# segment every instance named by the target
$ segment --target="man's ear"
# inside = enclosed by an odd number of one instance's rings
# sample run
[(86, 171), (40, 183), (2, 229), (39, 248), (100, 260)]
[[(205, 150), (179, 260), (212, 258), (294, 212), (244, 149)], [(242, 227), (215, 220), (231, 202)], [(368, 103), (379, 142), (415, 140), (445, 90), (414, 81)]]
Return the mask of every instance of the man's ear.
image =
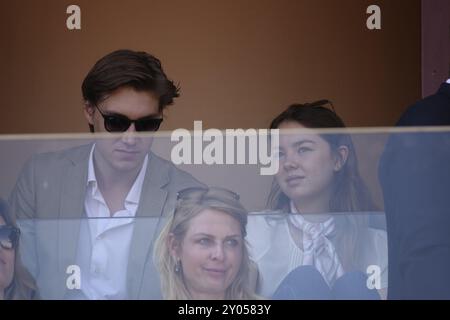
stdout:
[(84, 114), (86, 119), (87, 119), (90, 131), (92, 134), (94, 131), (94, 121), (95, 107), (87, 101), (86, 101), (84, 105)]
[(334, 167), (334, 171), (336, 172), (340, 171), (345, 164), (348, 158), (349, 150), (347, 146), (346, 146), (343, 145), (338, 147), (335, 157)]
[(168, 236), (167, 243), (170, 255), (176, 260), (178, 260), (181, 252), (181, 245), (179, 241), (178, 241), (173, 233), (170, 233)]
[(84, 113), (85, 117), (90, 125), (93, 125), (94, 123), (94, 118), (95, 108), (93, 105), (86, 101), (84, 105)]

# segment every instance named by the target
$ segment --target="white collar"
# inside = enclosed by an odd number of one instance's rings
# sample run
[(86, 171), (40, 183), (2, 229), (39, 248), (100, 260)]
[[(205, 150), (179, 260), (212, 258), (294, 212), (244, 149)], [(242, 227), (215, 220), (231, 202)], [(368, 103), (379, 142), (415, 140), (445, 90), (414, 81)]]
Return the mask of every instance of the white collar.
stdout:
[[(141, 169), (138, 175), (126, 197), (125, 202), (131, 202), (129, 203), (139, 204), (139, 200), (147, 167), (148, 163), (148, 153), (144, 159)], [(96, 178), (93, 160), (93, 156), (95, 147), (95, 142), (91, 149), (89, 157), (88, 168), (88, 173), (87, 186), (92, 185), (92, 189), (91, 190), (93, 196), (97, 190), (98, 186), (97, 180)]]
[(320, 222), (311, 222), (306, 220), (299, 212), (295, 206), (294, 202), (292, 201), (290, 201), (290, 207), (291, 213), (295, 214), (295, 216), (299, 216), (296, 218), (300, 220), (303, 222), (310, 224), (321, 224), (325, 226), (327, 226), (331, 224), (334, 224), (334, 220), (333, 216), (330, 216), (327, 220)]
[(450, 84), (450, 77), (446, 82), (446, 83)]

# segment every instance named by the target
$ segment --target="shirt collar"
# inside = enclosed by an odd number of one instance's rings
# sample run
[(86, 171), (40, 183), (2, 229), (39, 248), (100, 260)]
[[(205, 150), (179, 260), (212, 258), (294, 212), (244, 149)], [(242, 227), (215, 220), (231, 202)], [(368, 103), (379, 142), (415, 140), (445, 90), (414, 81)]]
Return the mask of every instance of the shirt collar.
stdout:
[(300, 220), (304, 221), (309, 224), (321, 224), (328, 225), (335, 222), (333, 216), (331, 216), (326, 220), (322, 222), (312, 222), (306, 221), (302, 215), (299, 212), (295, 206), (294, 202), (291, 199), (290, 203), (290, 207), (291, 213), (295, 214)]
[(450, 80), (449, 78), (446, 82), (446, 83), (450, 84)]
[(292, 201), (290, 201), (290, 207), (291, 213), (299, 214), (297, 213), (299, 213), (295, 206), (294, 202)]
[(95, 173), (93, 161), (93, 155), (95, 147), (95, 144), (93, 144), (93, 145), (90, 152), (88, 166), (88, 173), (87, 186), (89, 186), (89, 184), (95, 183), (95, 184), (97, 183)]
[(139, 202), (145, 175), (148, 163), (148, 155), (146, 155), (143, 162), (141, 169), (126, 198), (125, 202), (130, 202), (137, 205)]
[[(148, 153), (144, 159), (141, 169), (126, 198), (124, 202), (129, 202), (134, 204), (138, 204), (142, 188), (147, 167), (148, 163)], [(94, 143), (90, 152), (88, 166), (88, 172), (87, 187), (92, 186), (91, 193), (93, 195), (96, 193), (98, 185), (96, 178), (93, 160), (93, 156), (95, 147)]]

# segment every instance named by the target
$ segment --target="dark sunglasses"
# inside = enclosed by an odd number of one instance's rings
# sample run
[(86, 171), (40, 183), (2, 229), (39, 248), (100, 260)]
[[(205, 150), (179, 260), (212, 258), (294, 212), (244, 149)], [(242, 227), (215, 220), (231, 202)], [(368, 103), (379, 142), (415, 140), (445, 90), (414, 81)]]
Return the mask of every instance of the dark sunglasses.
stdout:
[(108, 132), (123, 132), (127, 131), (131, 124), (134, 123), (136, 131), (145, 132), (153, 132), (158, 130), (163, 120), (162, 118), (156, 118), (153, 116), (149, 116), (141, 118), (136, 120), (132, 120), (127, 117), (123, 115), (117, 114), (104, 114), (97, 105), (96, 107), (102, 116), (104, 120), (104, 124), (105, 128)]
[(16, 248), (19, 240), (20, 233), (20, 229), (10, 226), (0, 226), (0, 244), (1, 248), (8, 250), (12, 250)]
[(180, 200), (184, 200), (189, 198), (200, 197), (202, 196), (211, 190), (222, 193), (226, 196), (230, 197), (237, 201), (239, 201), (240, 197), (238, 194), (230, 190), (224, 188), (214, 187), (209, 188), (203, 187), (189, 187), (179, 191), (177, 194), (177, 201)]

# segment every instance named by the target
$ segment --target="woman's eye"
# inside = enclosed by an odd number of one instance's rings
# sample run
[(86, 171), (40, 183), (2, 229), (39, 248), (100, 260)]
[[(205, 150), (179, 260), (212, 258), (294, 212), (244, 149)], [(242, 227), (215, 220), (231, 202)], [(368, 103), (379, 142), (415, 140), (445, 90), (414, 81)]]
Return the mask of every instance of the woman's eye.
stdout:
[(230, 246), (231, 247), (235, 247), (239, 245), (239, 241), (235, 239), (230, 239), (226, 241), (226, 245)]
[(298, 149), (298, 153), (301, 153), (299, 154), (304, 153), (310, 151), (311, 151), (311, 149), (306, 147), (301, 147)]
[(198, 242), (199, 244), (204, 245), (209, 245), (211, 242), (211, 240), (207, 238), (201, 238), (203, 239), (199, 239)]

